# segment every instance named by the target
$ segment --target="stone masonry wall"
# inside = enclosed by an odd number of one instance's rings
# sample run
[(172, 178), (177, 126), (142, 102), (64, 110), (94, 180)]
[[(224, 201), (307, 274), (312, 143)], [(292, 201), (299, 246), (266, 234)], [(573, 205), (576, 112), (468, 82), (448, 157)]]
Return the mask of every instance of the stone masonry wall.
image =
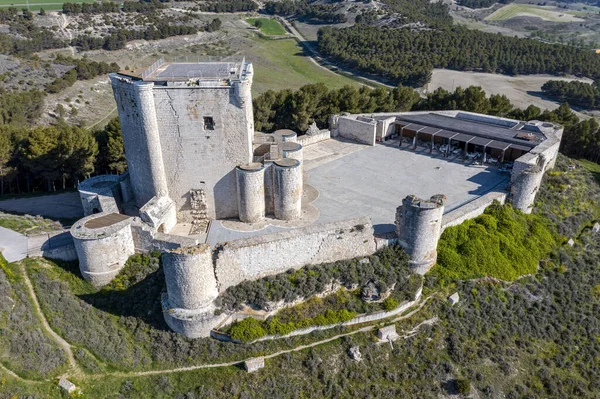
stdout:
[(501, 191), (503, 192), (490, 192), (466, 204), (443, 215), (442, 222), (442, 231), (447, 227), (459, 225), (465, 221), (475, 218), (483, 213), (487, 207), (491, 205), (494, 201), (498, 201), (500, 204), (504, 204), (507, 196), (507, 192)]
[[(206, 194), (208, 217), (215, 219), (234, 217), (238, 216), (235, 170), (236, 166), (252, 162), (252, 145), (253, 127), (245, 108), (252, 107), (251, 101), (240, 104), (233, 87), (185, 87), (155, 87), (154, 94), (157, 114), (161, 116), (158, 121), (166, 175), (169, 186), (169, 196), (176, 202), (179, 221), (191, 221), (190, 190), (203, 189)], [(205, 129), (204, 117), (213, 117), (214, 130)]]
[(369, 217), (364, 217), (338, 222), (315, 225), (297, 229), (238, 240), (226, 243), (214, 249), (215, 271), (220, 292), (247, 279), (255, 279), (283, 272), (291, 268), (297, 269), (308, 264), (316, 264), (370, 255), (375, 252), (375, 243), (373, 237), (373, 228)]
[(346, 138), (365, 144), (373, 146), (375, 145), (376, 137), (376, 132), (377, 126), (375, 122), (368, 122), (362, 121), (348, 117), (341, 116), (338, 122), (338, 131), (340, 136)]

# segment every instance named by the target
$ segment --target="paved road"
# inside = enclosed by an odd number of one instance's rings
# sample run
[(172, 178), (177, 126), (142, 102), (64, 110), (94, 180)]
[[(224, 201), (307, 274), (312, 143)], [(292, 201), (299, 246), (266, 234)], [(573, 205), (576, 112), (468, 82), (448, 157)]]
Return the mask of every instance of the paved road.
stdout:
[(28, 242), (27, 237), (12, 230), (0, 227), (0, 250), (8, 262), (14, 262), (23, 259), (27, 256)]

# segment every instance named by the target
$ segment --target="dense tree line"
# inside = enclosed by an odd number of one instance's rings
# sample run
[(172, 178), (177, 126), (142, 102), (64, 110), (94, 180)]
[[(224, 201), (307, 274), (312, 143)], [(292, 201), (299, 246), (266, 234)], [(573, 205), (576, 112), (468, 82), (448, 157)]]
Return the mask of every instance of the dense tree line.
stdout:
[[(224, 13), (241, 12), (254, 11), (258, 9), (258, 4), (251, 0), (209, 0), (201, 4), (197, 5), (200, 11), (209, 12)], [(184, 1), (182, 0), (175, 0), (178, 1)]]
[(372, 89), (365, 87), (358, 89), (350, 86), (346, 86), (339, 89), (328, 89), (325, 84), (320, 83), (302, 86), (298, 91), (289, 90), (275, 91), (270, 90), (260, 95), (253, 101), (254, 109), (255, 126), (256, 130), (268, 132), (284, 128), (292, 129), (301, 132), (306, 131), (312, 122), (316, 122), (318, 126), (324, 128), (330, 115), (342, 112), (359, 113), (405, 111), (410, 110), (419, 99), (418, 94), (412, 89), (405, 87), (400, 87), (390, 90), (383, 88)]
[(86, 58), (74, 58), (58, 54), (54, 62), (54, 63), (66, 65), (74, 65), (74, 68), (70, 70), (61, 77), (57, 79), (48, 86), (46, 90), (50, 93), (57, 93), (64, 89), (64, 88), (72, 86), (77, 80), (86, 80), (91, 79), (99, 75), (105, 74), (113, 72), (118, 72), (120, 68), (118, 64), (114, 63), (98, 62), (89, 60)]
[(579, 81), (569, 81), (551, 80), (542, 85), (542, 91), (548, 96), (560, 102), (568, 102), (569, 104), (584, 108), (585, 109), (600, 109), (600, 87), (597, 81), (591, 84)]
[(288, 0), (284, 0), (282, 1), (267, 1), (264, 8), (265, 12), (272, 15), (293, 16), (310, 21), (322, 23), (342, 23), (347, 21), (346, 15), (342, 12), (338, 6), (331, 4), (311, 4), (313, 3), (305, 0), (298, 1)]
[(152, 0), (141, 0), (137, 1), (125, 1), (120, 8), (119, 4), (113, 1), (106, 1), (90, 3), (77, 3), (69, 2), (63, 3), (63, 13), (68, 14), (99, 14), (123, 11), (124, 12), (132, 12), (145, 13), (152, 12), (156, 10), (163, 9), (168, 6), (164, 3), (168, 1)]
[(43, 109), (45, 92), (35, 89), (28, 91), (17, 92), (15, 91), (7, 91), (0, 88), (0, 126), (9, 124), (13, 126), (26, 126), (39, 118)]
[(116, 117), (104, 129), (97, 132), (91, 132), (83, 128), (68, 125), (61, 120), (54, 126), (28, 128), (14, 124), (0, 125), (0, 176), (2, 187), (1, 194), (40, 191), (53, 191), (58, 188), (65, 188), (77, 185), (79, 181), (90, 176), (93, 172), (102, 173), (123, 173), (126, 169), (121, 130)]
[(65, 189), (68, 182), (74, 186), (83, 178), (88, 177), (94, 170), (94, 162), (98, 153), (98, 145), (93, 135), (85, 129), (61, 123), (55, 126), (37, 127), (32, 129), (14, 128), (9, 125), (0, 125), (0, 169), (4, 183), (3, 188), (8, 187), (10, 191), (29, 191), (37, 187), (52, 191), (58, 186)]
[(62, 12), (65, 14), (77, 14), (81, 13), (88, 14), (94, 14), (115, 12), (119, 12), (121, 10), (117, 2), (111, 1), (101, 1), (103, 2), (84, 3), (64, 2), (63, 5)]
[(441, 1), (432, 2), (428, 0), (384, 0), (383, 2), (388, 6), (391, 11), (398, 13), (399, 22), (404, 23), (422, 23), (431, 26), (449, 26), (453, 24), (453, 20), (448, 11), (448, 6)]
[(497, 3), (506, 4), (507, 4), (513, 1), (511, 0), (503, 0), (499, 1), (495, 0), (459, 0), (458, 3), (459, 5), (467, 7), (474, 9), (481, 8), (487, 8)]
[(470, 71), (494, 72), (512, 75), (545, 73), (552, 74), (572, 74), (594, 78), (600, 75), (600, 57), (593, 53), (568, 46), (547, 44), (534, 40), (517, 38), (471, 30), (458, 26), (429, 30), (393, 29), (360, 25), (340, 29), (325, 27), (319, 30), (318, 41), (319, 51), (324, 55), (351, 68), (371, 74), (383, 76), (401, 84), (420, 87), (429, 81), (433, 67)]

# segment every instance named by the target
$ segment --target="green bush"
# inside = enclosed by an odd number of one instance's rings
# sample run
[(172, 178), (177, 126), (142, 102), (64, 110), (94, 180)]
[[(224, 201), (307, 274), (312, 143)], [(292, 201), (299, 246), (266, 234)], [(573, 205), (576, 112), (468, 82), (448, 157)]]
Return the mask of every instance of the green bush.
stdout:
[(398, 301), (391, 297), (387, 297), (382, 304), (383, 308), (385, 311), (389, 311), (393, 310), (398, 307), (399, 304)]
[(264, 323), (256, 319), (250, 317), (243, 320), (234, 324), (229, 331), (229, 335), (235, 340), (243, 342), (248, 342), (262, 337), (268, 334), (263, 325)]
[(502, 205), (495, 203), (486, 209), (483, 215), (456, 226), (447, 228), (442, 235), (438, 245), (438, 262), (433, 272), (443, 280), (468, 279), (489, 276), (510, 281), (526, 274), (536, 273), (539, 260), (547, 256), (557, 243), (557, 236), (553, 232), (545, 219), (537, 215), (527, 215), (514, 209), (509, 205)]
[(465, 395), (466, 395), (470, 394), (471, 390), (470, 381), (467, 379), (457, 379), (456, 381), (456, 385), (458, 390), (460, 394)]

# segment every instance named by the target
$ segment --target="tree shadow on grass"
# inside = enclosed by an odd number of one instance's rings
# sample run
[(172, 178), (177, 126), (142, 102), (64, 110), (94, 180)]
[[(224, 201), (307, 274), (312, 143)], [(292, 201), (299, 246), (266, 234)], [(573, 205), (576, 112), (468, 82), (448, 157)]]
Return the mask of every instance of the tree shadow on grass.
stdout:
[(79, 295), (78, 297), (91, 305), (97, 309), (122, 317), (132, 317), (137, 318), (154, 328), (160, 330), (169, 330), (164, 319), (162, 314), (161, 297), (161, 293), (166, 290), (162, 266), (159, 269), (146, 275), (143, 279), (123, 290), (114, 289), (110, 287), (101, 290), (95, 293)]
[[(138, 275), (130, 277), (136, 281), (124, 289), (117, 289), (112, 284), (95, 292), (75, 295), (97, 309), (121, 317), (134, 317), (159, 330), (169, 330), (163, 317), (161, 303), (161, 294), (166, 288), (162, 266), (153, 270), (149, 269), (143, 270)], [(83, 279), (77, 262), (54, 261), (57, 265), (77, 278)]]

